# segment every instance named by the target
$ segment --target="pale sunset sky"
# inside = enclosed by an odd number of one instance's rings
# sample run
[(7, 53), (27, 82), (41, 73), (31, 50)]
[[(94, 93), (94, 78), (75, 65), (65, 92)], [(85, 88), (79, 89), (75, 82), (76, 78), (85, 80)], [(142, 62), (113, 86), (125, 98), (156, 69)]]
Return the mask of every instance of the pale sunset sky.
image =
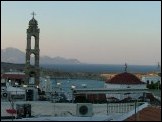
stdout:
[(122, 2), (118, 1), (114, 2), (110, 1), (91, 1), (86, 2), (82, 1), (67, 1), (69, 2), (63, 1), (62, 2), (56, 1), (39, 1), (35, 2), (29, 1), (23, 2), (15, 1), (10, 1), (6, 2), (2, 1), (1, 4), (1, 49), (4, 49), (8, 47), (13, 47), (25, 52), (27, 40), (26, 39), (26, 30), (28, 27), (29, 20), (33, 18), (31, 14), (34, 11), (36, 14), (35, 18), (38, 22), (38, 26), (40, 29), (40, 56), (46, 55), (52, 57), (60, 56), (66, 58), (75, 58), (84, 63), (99, 64), (123, 64), (126, 62), (132, 65), (155, 65), (159, 62), (161, 62), (161, 1), (151, 2), (142, 2), (138, 1), (130, 2)]

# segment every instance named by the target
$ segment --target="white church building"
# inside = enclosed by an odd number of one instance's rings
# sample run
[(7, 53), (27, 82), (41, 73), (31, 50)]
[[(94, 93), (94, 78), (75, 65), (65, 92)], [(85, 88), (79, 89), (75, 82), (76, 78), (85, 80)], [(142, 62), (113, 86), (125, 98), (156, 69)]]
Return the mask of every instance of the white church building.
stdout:
[[(118, 90), (122, 90), (127, 91), (123, 94), (119, 93), (113, 94), (115, 93), (111, 94), (106, 94), (106, 98), (108, 99), (108, 98), (112, 99), (110, 98), (115, 98), (119, 100), (122, 100), (126, 98), (137, 99), (140, 97), (142, 97), (144, 93), (147, 89), (146, 87), (146, 83), (143, 82), (138, 78), (134, 75), (130, 73), (125, 72), (123, 73), (118, 74), (110, 79), (108, 79), (105, 83), (105, 88), (108, 89)], [(130, 91), (132, 91), (137, 91), (134, 93)]]

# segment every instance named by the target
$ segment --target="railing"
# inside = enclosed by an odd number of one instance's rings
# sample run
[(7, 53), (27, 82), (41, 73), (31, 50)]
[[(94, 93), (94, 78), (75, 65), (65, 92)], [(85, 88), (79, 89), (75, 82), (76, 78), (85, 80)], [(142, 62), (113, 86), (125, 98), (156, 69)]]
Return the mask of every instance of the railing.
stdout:
[(137, 115), (139, 111), (143, 109), (144, 108), (148, 107), (149, 104), (146, 102), (145, 102), (141, 105), (139, 102), (139, 106), (136, 107), (136, 109), (134, 109), (126, 113), (119, 117), (114, 118), (113, 121), (123, 121), (134, 114), (135, 114), (136, 120), (137, 122), (137, 119), (138, 115)]
[(120, 113), (126, 113), (134, 109), (135, 107), (135, 103), (110, 103), (112, 104), (108, 104), (107, 107), (107, 112), (108, 116), (109, 114)]

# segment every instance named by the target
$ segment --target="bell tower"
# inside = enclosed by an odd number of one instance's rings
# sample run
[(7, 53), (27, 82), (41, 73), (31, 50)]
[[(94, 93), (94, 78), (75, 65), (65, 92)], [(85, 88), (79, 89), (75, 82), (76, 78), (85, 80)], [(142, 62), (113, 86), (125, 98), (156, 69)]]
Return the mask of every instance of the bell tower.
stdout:
[[(34, 17), (35, 13), (33, 11), (32, 16), (33, 16), (31, 20), (29, 22), (29, 26), (27, 30), (27, 38), (26, 55), (26, 60), (25, 69), (25, 73), (27, 77), (26, 78), (25, 84), (30, 85), (28, 84), (37, 85), (35, 86), (39, 85), (39, 79), (40, 75), (39, 66), (39, 51), (40, 53), (39, 46), (39, 35), (40, 29), (38, 28), (38, 24), (37, 19), (36, 21)], [(32, 43), (34, 43), (34, 47), (32, 48), (31, 46), (31, 41), (35, 41), (33, 42)], [(31, 59), (34, 58), (34, 62), (33, 66), (31, 63)], [(34, 40), (31, 40), (31, 38), (34, 38)], [(31, 57), (31, 55), (34, 55), (34, 57)]]

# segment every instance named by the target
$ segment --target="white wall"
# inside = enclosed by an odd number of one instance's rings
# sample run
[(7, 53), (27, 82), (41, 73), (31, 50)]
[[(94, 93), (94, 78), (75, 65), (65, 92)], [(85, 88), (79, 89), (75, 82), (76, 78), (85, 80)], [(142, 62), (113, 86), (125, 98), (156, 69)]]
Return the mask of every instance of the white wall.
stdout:
[(124, 84), (113, 84), (105, 83), (105, 88), (110, 89), (146, 89), (146, 84), (136, 84), (134, 85), (130, 84), (132, 85)]
[(125, 94), (112, 94), (114, 93), (110, 94), (111, 93), (107, 94), (106, 93), (106, 98), (114, 97), (120, 100), (121, 100), (128, 97), (128, 96), (134, 99), (137, 99), (141, 96), (143, 96), (143, 92), (139, 93), (141, 92), (134, 94), (123, 95)]
[(6, 82), (4, 78), (1, 78), (1, 83), (5, 83)]
[(148, 80), (150, 85), (152, 83), (150, 82), (157, 83), (159, 80), (161, 85), (161, 77), (157, 76), (144, 76), (143, 78), (142, 76), (142, 81), (146, 83), (147, 83)]
[[(146, 86), (146, 84), (137, 84), (133, 85), (121, 84), (113, 84), (105, 83), (105, 88), (110, 89), (147, 89)], [(132, 98), (136, 99), (141, 96), (143, 96), (143, 92), (140, 92), (136, 94), (130, 94), (126, 95), (122, 94), (109, 94), (111, 93), (107, 94), (106, 93), (106, 97), (114, 97), (120, 100), (121, 100), (129, 96)]]

